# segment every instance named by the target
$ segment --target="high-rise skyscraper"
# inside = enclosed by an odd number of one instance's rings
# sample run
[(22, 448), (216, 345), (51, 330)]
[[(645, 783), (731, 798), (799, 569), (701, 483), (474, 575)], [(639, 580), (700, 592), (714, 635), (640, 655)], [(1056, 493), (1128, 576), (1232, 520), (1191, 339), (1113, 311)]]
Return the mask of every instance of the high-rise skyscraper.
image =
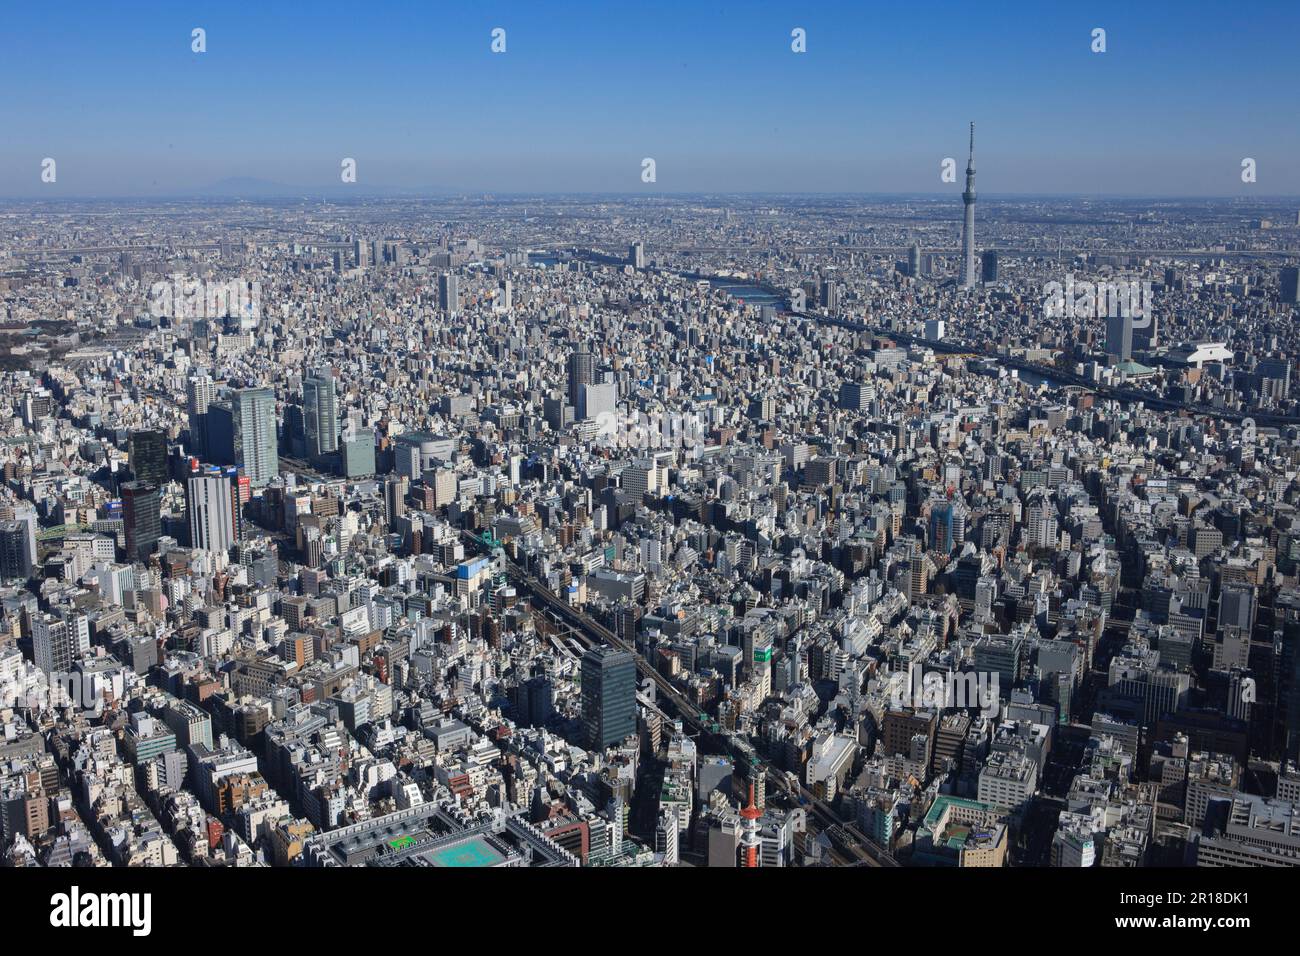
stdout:
[(201, 457), (209, 453), (207, 445), (207, 415), (211, 402), (215, 400), (217, 395), (217, 385), (207, 375), (190, 379), (187, 383), (187, 400), (191, 442), (191, 450)]
[(645, 263), (644, 244), (640, 241), (636, 241), (631, 244), (629, 251), (629, 262), (634, 268), (639, 270), (644, 269)]
[(598, 647), (588, 650), (583, 656), (581, 668), (582, 716), (588, 747), (593, 750), (602, 750), (637, 732), (636, 667), (634, 658), (630, 653), (609, 647)]
[(997, 282), (998, 278), (998, 253), (994, 250), (986, 250), (981, 257), (981, 281), (985, 283)]
[(1254, 372), (1257, 390), (1261, 396), (1276, 401), (1282, 401), (1289, 397), (1290, 393), (1291, 366), (1288, 361), (1271, 358), (1263, 358), (1256, 365)]
[(20, 501), (13, 504), (13, 518), (26, 527), (28, 538), (27, 552), (34, 566), (38, 557), (38, 519), (36, 509), (33, 503)]
[(919, 242), (912, 244), (909, 250), (908, 273), (910, 277), (917, 278), (922, 275), (922, 250)]
[(1283, 267), (1280, 276), (1280, 301), (1285, 304), (1300, 304), (1300, 268), (1293, 266)]
[(31, 551), (29, 543), (29, 529), (25, 522), (18, 520), (0, 521), (0, 580), (26, 580), (31, 577), (34, 569), (35, 554)]
[(936, 505), (931, 509), (929, 527), (930, 539), (929, 546), (931, 550), (938, 551), (945, 554), (951, 553), (954, 544), (953, 523), (954, 512), (951, 504), (945, 503)]
[(233, 490), (230, 478), (220, 470), (192, 475), (187, 482), (187, 505), (192, 548), (212, 552), (228, 551), (236, 539), (234, 509), (237, 493)]
[(1125, 362), (1130, 360), (1132, 356), (1134, 321), (1129, 309), (1116, 308), (1113, 315), (1108, 315), (1106, 321), (1106, 353), (1118, 362)]
[(404, 516), (407, 510), (406, 503), (406, 498), (409, 491), (410, 479), (405, 475), (398, 475), (387, 480), (384, 486), (385, 516), (387, 522), (391, 525), (395, 520)]
[(335, 453), (338, 449), (338, 422), (336, 388), (335, 379), (327, 369), (316, 373), (303, 381), (303, 407), (307, 455), (314, 460)]
[(235, 397), (239, 431), (237, 446), (240, 452), (236, 464), (241, 465), (254, 485), (265, 485), (278, 475), (277, 417), (275, 394), (271, 388), (252, 388), (238, 391)]
[(158, 486), (144, 482), (132, 481), (121, 485), (127, 560), (146, 562), (155, 549), (161, 534), (161, 521), (160, 514), (161, 496)]
[(460, 300), (458, 282), (458, 277), (453, 273), (442, 273), (439, 278), (439, 306), (442, 311), (450, 313), (460, 311)]
[(839, 285), (832, 279), (823, 279), (819, 287), (819, 299), (822, 307), (825, 311), (832, 312), (836, 311), (839, 306)]
[(31, 624), (34, 663), (47, 675), (68, 672), (76, 660), (90, 650), (88, 617), (84, 614), (61, 609), (58, 613), (34, 615)]
[(569, 355), (567, 367), (568, 399), (568, 404), (576, 410), (581, 407), (582, 399), (582, 386), (595, 383), (595, 358), (593, 354), (585, 351), (577, 351)]
[(522, 722), (531, 727), (540, 727), (545, 725), (554, 712), (554, 688), (551, 680), (544, 675), (537, 675), (519, 685), (518, 692), (517, 711)]
[(246, 388), (233, 391), (229, 402), (215, 402), (210, 405), (208, 413), (209, 456), (218, 463), (242, 466), (252, 486), (259, 487), (266, 485), (278, 475), (277, 415), (274, 391), (269, 388)]
[(144, 430), (132, 432), (128, 438), (128, 458), (130, 467), (135, 480), (157, 485), (165, 484), (168, 479), (167, 450), (167, 439), (161, 432)]
[(976, 201), (975, 182), (975, 169), (973, 163), (973, 150), (974, 122), (970, 126), (970, 149), (966, 177), (965, 190), (962, 195), (964, 206), (964, 220), (962, 240), (963, 260), (962, 289), (972, 289), (976, 281), (976, 266), (974, 242), (975, 205)]

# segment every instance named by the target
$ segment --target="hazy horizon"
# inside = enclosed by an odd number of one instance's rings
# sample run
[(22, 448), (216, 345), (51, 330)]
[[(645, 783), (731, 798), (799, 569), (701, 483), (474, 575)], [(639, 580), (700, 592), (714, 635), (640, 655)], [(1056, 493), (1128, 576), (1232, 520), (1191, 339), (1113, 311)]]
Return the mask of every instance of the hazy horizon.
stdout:
[[(309, 185), (273, 184), (285, 187), (283, 192), (240, 193), (198, 188), (191, 191), (50, 195), (0, 195), (0, 203), (11, 204), (77, 202), (256, 202), (326, 201), (332, 203), (384, 201), (514, 200), (532, 198), (607, 198), (621, 201), (666, 199), (690, 197), (713, 198), (824, 198), (932, 201), (945, 204), (954, 203), (960, 212), (960, 197), (945, 192), (845, 190), (661, 190), (654, 192), (599, 190), (514, 190), (431, 187), (427, 190), (381, 184), (353, 188), (324, 184)], [(1300, 193), (1290, 194), (1199, 195), (1174, 193), (1026, 192), (1002, 192), (979, 190), (979, 203), (1037, 201), (1134, 201), (1259, 204), (1300, 202)]]

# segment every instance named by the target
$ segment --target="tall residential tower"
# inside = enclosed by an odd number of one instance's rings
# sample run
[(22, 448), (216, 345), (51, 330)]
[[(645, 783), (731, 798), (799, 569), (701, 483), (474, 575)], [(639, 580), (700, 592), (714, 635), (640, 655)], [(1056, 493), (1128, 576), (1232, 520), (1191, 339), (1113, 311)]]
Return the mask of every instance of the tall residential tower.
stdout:
[(314, 462), (338, 451), (338, 422), (336, 385), (331, 370), (325, 369), (308, 376), (303, 383), (303, 411), (306, 436), (307, 454)]

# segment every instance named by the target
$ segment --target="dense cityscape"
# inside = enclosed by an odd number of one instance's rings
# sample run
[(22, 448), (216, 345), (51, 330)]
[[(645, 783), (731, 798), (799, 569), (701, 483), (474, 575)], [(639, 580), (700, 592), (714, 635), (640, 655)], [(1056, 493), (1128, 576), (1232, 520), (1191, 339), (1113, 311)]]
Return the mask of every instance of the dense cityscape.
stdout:
[(666, 941), (681, 919), (730, 941), (794, 924), (806, 945), (979, 946), (995, 938), (1040, 948), (1136, 931), (1293, 934), (1282, 867), (1300, 866), (1300, 382), (1300, 131), (1290, 116), (1300, 7), (1277, 0), (884, 5), (842, 0), (638, 4), (317, 0), (313, 5), (67, 0), (0, 11), (0, 872), (6, 936), (193, 947), (495, 944)]
[(1294, 202), (976, 199), (973, 154), (963, 203), (934, 197), (696, 195), (12, 203), (0, 210), (4, 483), (0, 498), (0, 848), (5, 866), (1027, 867), (1280, 866), (1300, 860), (1299, 398), (1294, 393), (1300, 217)]

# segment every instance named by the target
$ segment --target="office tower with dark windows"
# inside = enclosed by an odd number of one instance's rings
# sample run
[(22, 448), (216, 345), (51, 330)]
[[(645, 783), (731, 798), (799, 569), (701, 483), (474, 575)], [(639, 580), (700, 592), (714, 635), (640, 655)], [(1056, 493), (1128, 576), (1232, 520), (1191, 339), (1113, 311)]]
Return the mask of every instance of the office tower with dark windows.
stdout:
[(595, 358), (593, 354), (585, 351), (580, 351), (569, 354), (567, 363), (568, 404), (576, 410), (581, 407), (583, 386), (595, 383)]
[(161, 536), (161, 496), (158, 486), (146, 482), (132, 481), (121, 485), (127, 560), (147, 562)]
[(862, 411), (868, 408), (874, 395), (874, 387), (868, 383), (850, 382), (841, 383), (839, 395), (838, 407), (845, 410)]
[(537, 675), (521, 683), (517, 692), (516, 707), (520, 722), (531, 727), (544, 727), (554, 714), (554, 688), (551, 679), (543, 675)]
[(25, 580), (31, 578), (34, 568), (35, 555), (30, 548), (29, 528), (25, 522), (18, 520), (0, 521), (0, 581)]
[(338, 449), (338, 423), (336, 382), (329, 370), (322, 370), (305, 379), (303, 385), (303, 412), (307, 455), (314, 461), (334, 454)]
[(839, 285), (834, 279), (823, 279), (820, 285), (819, 296), (822, 307), (825, 311), (834, 312), (839, 309)]
[(934, 506), (931, 510), (929, 528), (930, 539), (929, 544), (930, 550), (948, 554), (954, 549), (954, 509), (950, 503), (942, 503)]
[(190, 435), (190, 450), (201, 457), (209, 453), (207, 444), (206, 427), (209, 405), (217, 398), (217, 385), (207, 375), (190, 379), (187, 383), (187, 406)]
[(597, 647), (587, 651), (582, 658), (581, 677), (582, 718), (589, 749), (603, 750), (637, 733), (636, 666), (633, 656), (628, 652), (608, 647)]
[(1285, 304), (1300, 304), (1300, 267), (1288, 266), (1281, 269), (1280, 280), (1280, 301)]
[(128, 457), (130, 469), (135, 480), (157, 485), (165, 484), (168, 480), (167, 439), (160, 431), (135, 431), (128, 438)]
[(985, 283), (992, 283), (998, 281), (998, 253), (994, 250), (989, 250), (982, 253), (981, 260), (981, 281)]
[(461, 307), (458, 278), (454, 273), (446, 272), (439, 275), (439, 308), (446, 313), (452, 313), (459, 312)]
[(1276, 402), (1285, 400), (1290, 397), (1290, 386), (1291, 366), (1289, 362), (1279, 359), (1266, 358), (1259, 361), (1253, 371), (1257, 382), (1257, 391), (1261, 398)]
[(301, 404), (288, 403), (285, 407), (283, 413), (283, 426), (280, 433), (281, 451), (290, 457), (304, 459), (308, 458), (305, 417), (305, 411)]
[(645, 268), (645, 259), (644, 244), (640, 241), (636, 241), (631, 244), (629, 251), (629, 262), (635, 269), (640, 270)]
[(1137, 350), (1150, 350), (1156, 348), (1160, 345), (1160, 318), (1148, 308), (1144, 315), (1144, 323), (1140, 325), (1136, 322), (1133, 323), (1133, 348)]

